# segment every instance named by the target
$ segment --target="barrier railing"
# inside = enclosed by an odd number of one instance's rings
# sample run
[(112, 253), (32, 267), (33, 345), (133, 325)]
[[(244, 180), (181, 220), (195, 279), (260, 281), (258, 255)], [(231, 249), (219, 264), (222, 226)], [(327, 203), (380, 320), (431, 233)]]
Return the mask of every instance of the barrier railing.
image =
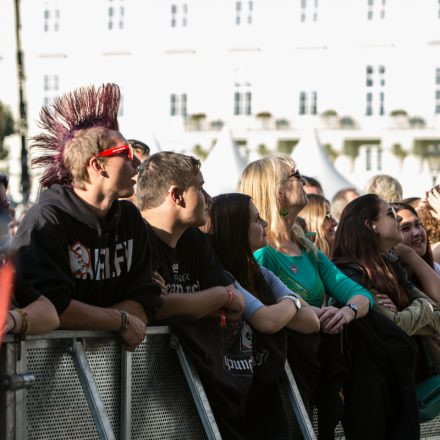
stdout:
[[(168, 327), (150, 327), (147, 339), (132, 353), (122, 350), (119, 342), (112, 333), (83, 331), (57, 331), (46, 335), (30, 336), (20, 339), (7, 334), (0, 353), (0, 438), (5, 440), (48, 439), (119, 439), (123, 440), (140, 439), (221, 439), (213, 414), (197, 373), (174, 336), (170, 335)], [(316, 439), (290, 369), (286, 365), (286, 375), (282, 382), (290, 409), (293, 438)]]

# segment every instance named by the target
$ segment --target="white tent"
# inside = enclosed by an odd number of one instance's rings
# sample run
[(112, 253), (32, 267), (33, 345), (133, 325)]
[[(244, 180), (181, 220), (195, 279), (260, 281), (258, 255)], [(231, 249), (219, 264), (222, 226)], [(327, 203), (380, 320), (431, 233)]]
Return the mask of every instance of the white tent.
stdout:
[(321, 184), (323, 188), (325, 197), (330, 200), (338, 190), (348, 187), (355, 186), (338, 172), (330, 160), (324, 148), (320, 143), (315, 128), (311, 125), (304, 129), (300, 139), (298, 143), (293, 150), (292, 155), (300, 172), (304, 175), (312, 177), (318, 180)]
[(237, 183), (246, 164), (245, 160), (241, 157), (235, 145), (231, 131), (228, 127), (224, 126), (220, 132), (215, 144), (207, 157), (203, 163), (201, 169), (205, 182), (204, 188), (212, 197), (222, 193), (235, 192)]

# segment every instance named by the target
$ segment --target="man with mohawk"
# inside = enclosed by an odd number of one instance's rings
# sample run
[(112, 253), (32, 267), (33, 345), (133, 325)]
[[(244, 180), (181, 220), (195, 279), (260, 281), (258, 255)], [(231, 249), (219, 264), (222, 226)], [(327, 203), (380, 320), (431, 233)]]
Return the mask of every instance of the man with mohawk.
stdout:
[(117, 200), (132, 195), (139, 162), (133, 154), (133, 149), (118, 130), (117, 114), (120, 98), (119, 87), (113, 84), (106, 84), (97, 89), (93, 87), (80, 89), (56, 99), (53, 105), (42, 109), (40, 127), (45, 131), (34, 138), (31, 147), (38, 155), (32, 161), (32, 165), (44, 168), (40, 183), (44, 189), (37, 205), (30, 209), (20, 225), (13, 243), (16, 254), (17, 270), (34, 288), (53, 302), (60, 317), (60, 328), (114, 331), (119, 333), (127, 350), (134, 350), (144, 339), (147, 323), (161, 304), (160, 289), (151, 277), (151, 259), (146, 232), (139, 212), (130, 202)]

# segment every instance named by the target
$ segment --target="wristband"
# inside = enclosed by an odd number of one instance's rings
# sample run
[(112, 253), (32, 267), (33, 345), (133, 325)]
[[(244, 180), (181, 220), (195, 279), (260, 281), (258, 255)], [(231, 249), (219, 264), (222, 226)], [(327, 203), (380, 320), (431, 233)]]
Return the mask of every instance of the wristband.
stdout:
[(129, 323), (129, 319), (127, 314), (125, 311), (121, 310), (120, 312), (121, 322), (120, 327), (118, 331), (119, 332), (126, 329), (127, 328)]
[(227, 303), (226, 303), (229, 307), (232, 304), (233, 300), (233, 292), (231, 288), (225, 286), (226, 292), (227, 290), (228, 298)]
[(30, 327), (30, 323), (28, 319), (28, 314), (22, 309), (17, 308), (17, 309), (14, 310), (20, 315), (22, 321), (21, 323), (21, 327), (18, 333), (21, 334), (25, 334), (29, 331)]
[(15, 329), (17, 325), (16, 319), (15, 318), (11, 311), (8, 312), (8, 313), (11, 317), (14, 323), (14, 327), (11, 330), (11, 331), (15, 330)]

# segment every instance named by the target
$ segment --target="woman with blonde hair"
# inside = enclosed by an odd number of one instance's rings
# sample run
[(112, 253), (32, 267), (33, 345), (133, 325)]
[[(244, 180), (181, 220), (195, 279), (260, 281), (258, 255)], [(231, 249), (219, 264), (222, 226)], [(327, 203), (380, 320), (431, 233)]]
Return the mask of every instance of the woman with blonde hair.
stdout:
[[(310, 341), (305, 342), (303, 337), (289, 345), (289, 359), (306, 405), (317, 404), (319, 412), (319, 438), (330, 438), (341, 415), (343, 406), (341, 388), (344, 378), (343, 367), (335, 365), (341, 352), (340, 340), (333, 335), (341, 332), (344, 326), (354, 319), (364, 316), (373, 302), (373, 298), (369, 292), (346, 276), (320, 251), (311, 242), (306, 239), (302, 230), (295, 222), (296, 217), (307, 204), (308, 200), (303, 188), (303, 181), (300, 173), (291, 157), (287, 155), (277, 154), (250, 163), (244, 170), (238, 185), (238, 191), (251, 197), (261, 216), (268, 224), (266, 228), (268, 244), (254, 253), (255, 259), (260, 265), (273, 272), (288, 288), (297, 293), (311, 306), (319, 318), (322, 332), (314, 346), (314, 352), (310, 348)], [(323, 307), (325, 293), (343, 307)]]
[(337, 223), (331, 213), (330, 203), (326, 198), (321, 195), (315, 194), (307, 194), (308, 203), (300, 213), (301, 217), (305, 220), (306, 224), (307, 230), (316, 233), (315, 237), (313, 241), (315, 246), (320, 250), (328, 257), (330, 257), (332, 249)]
[[(367, 313), (372, 299), (370, 293), (339, 271), (330, 260), (309, 241), (305, 238), (301, 228), (295, 224), (296, 217), (309, 202), (303, 188), (303, 181), (294, 161), (289, 155), (277, 154), (250, 163), (244, 170), (238, 185), (238, 191), (251, 196), (261, 215), (268, 222), (267, 231), (268, 244), (255, 252), (255, 258), (261, 265), (274, 272), (290, 289), (299, 293), (307, 303), (313, 306), (321, 322), (321, 329), (326, 332), (335, 333), (341, 330), (344, 324)], [(322, 307), (325, 292), (343, 306), (340, 310), (334, 307)]]

